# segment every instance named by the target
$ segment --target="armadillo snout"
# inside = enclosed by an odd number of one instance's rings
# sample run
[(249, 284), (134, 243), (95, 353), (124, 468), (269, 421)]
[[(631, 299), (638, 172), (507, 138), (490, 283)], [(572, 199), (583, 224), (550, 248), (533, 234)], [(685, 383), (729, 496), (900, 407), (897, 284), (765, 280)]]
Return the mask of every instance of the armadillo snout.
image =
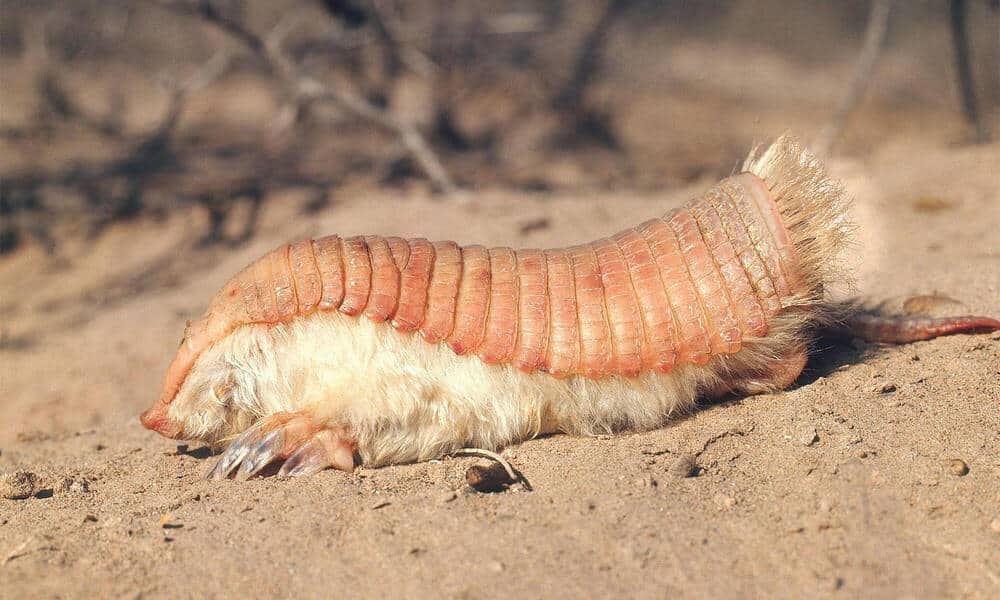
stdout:
[(143, 426), (166, 437), (175, 439), (181, 436), (183, 429), (183, 425), (167, 417), (167, 405), (157, 402), (154, 406), (144, 412), (140, 416), (140, 420)]

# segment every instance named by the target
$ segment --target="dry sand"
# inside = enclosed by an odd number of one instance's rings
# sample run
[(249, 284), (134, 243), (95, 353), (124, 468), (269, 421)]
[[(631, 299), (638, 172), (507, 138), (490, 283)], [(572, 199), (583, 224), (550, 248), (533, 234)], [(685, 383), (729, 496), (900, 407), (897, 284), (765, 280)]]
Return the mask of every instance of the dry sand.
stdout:
[[(244, 263), (286, 239), (326, 232), (371, 232), (535, 246), (589, 239), (662, 211), (705, 186), (700, 183), (668, 194), (519, 195), (487, 191), (473, 197), (473, 208), (430, 200), (418, 191), (405, 195), (361, 191), (312, 218), (301, 218), (294, 198), (268, 204), (260, 235), (238, 251), (197, 250), (190, 241), (194, 214), (117, 226), (62, 265), (26, 250), (0, 262), (5, 326), (2, 365), (4, 417), (0, 424), (0, 472), (31, 471), (39, 477), (33, 498), (0, 501), (0, 594), (2, 598), (284, 596), (595, 597), (998, 597), (1000, 591), (1000, 334), (949, 337), (902, 347), (826, 347), (793, 390), (711, 405), (658, 431), (594, 439), (552, 436), (527, 442), (505, 452), (535, 488), (496, 494), (472, 494), (464, 485), (464, 470), (480, 459), (458, 458), (344, 474), (333, 470), (301, 480), (202, 481), (212, 457), (195, 445), (188, 451), (140, 427), (136, 415), (158, 394), (158, 382), (188, 317), (198, 314), (213, 291)], [(855, 251), (865, 259), (859, 291), (877, 299), (940, 292), (961, 300), (970, 311), (1000, 315), (1000, 196), (996, 174), (1000, 145), (960, 147), (908, 139), (884, 147), (864, 161), (833, 161), (834, 170), (857, 196), (864, 231), (882, 231), (884, 244)], [(197, 269), (183, 278), (170, 258), (179, 252)], [(692, 458), (696, 476), (683, 477), (683, 462)], [(969, 472), (957, 476), (954, 460), (964, 461)]]

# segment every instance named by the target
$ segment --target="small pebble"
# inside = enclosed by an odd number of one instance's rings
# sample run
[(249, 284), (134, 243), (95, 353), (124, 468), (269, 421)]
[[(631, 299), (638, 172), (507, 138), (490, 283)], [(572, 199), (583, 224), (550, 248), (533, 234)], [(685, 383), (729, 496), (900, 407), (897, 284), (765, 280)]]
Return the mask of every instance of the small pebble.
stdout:
[(635, 479), (633, 483), (638, 487), (645, 488), (656, 488), (658, 484), (656, 480), (648, 476), (644, 476)]
[(817, 413), (822, 414), (831, 414), (832, 410), (831, 405), (819, 403), (814, 405), (814, 409)]
[(953, 459), (948, 462), (948, 469), (951, 474), (955, 476), (965, 476), (970, 471), (966, 462), (960, 459)]
[(514, 483), (510, 478), (506, 470), (502, 464), (498, 463), (493, 463), (487, 466), (475, 465), (468, 468), (466, 472), (466, 480), (469, 486), (478, 492), (485, 493), (494, 493), (503, 491), (510, 485)]
[(844, 587), (845, 580), (841, 577), (835, 577), (827, 582), (828, 589), (831, 591), (835, 591), (839, 590)]
[(990, 524), (990, 526), (991, 530), (997, 533), (1000, 533), (1000, 518), (994, 518)]
[(371, 510), (376, 510), (390, 505), (391, 503), (389, 501), (383, 500), (380, 500), (371, 505)]
[(926, 315), (943, 316), (948, 310), (955, 311), (962, 310), (964, 305), (959, 301), (943, 295), (932, 294), (930, 295), (919, 295), (913, 296), (904, 301), (902, 305), (902, 311), (908, 315)]
[(677, 478), (688, 478), (697, 475), (697, 466), (695, 456), (691, 454), (687, 453), (678, 457), (673, 463), (670, 468), (670, 476)]
[(820, 440), (815, 427), (809, 426), (801, 431), (797, 437), (797, 438), (804, 446), (811, 446)]
[(86, 493), (90, 491), (89, 481), (85, 479), (75, 479), (71, 477), (65, 477), (59, 482), (58, 490), (62, 492), (81, 493)]
[(38, 477), (35, 473), (24, 470), (20, 470), (0, 475), (0, 497), (13, 500), (26, 499), (34, 494), (38, 481)]
[(489, 570), (495, 573), (501, 573), (506, 569), (503, 563), (499, 561), (490, 561), (488, 566)]
[(883, 394), (886, 394), (894, 392), (897, 390), (897, 386), (893, 383), (886, 383), (880, 387), (879, 392)]
[(442, 494), (439, 500), (441, 504), (449, 503), (455, 500), (458, 496), (455, 491), (449, 491), (443, 494)]
[(737, 502), (735, 498), (727, 496), (721, 494), (716, 494), (714, 499), (717, 505), (720, 510), (726, 510), (731, 509), (736, 506)]
[(84, 518), (84, 522), (97, 522), (97, 519), (98, 520), (96, 516), (91, 514), (87, 514)]

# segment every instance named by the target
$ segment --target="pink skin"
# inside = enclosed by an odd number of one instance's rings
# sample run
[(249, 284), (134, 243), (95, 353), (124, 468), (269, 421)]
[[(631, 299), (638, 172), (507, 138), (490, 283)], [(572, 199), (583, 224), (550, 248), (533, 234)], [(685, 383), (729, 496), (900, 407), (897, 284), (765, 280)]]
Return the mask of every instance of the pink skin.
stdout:
[(876, 343), (899, 344), (910, 343), (958, 333), (986, 332), (1000, 330), (1000, 321), (989, 317), (973, 316), (941, 317), (887, 316), (860, 312), (850, 315), (844, 327), (845, 333), (850, 336)]
[(209, 313), (198, 321), (188, 321), (184, 334), (184, 338), (163, 379), (161, 396), (154, 405), (140, 416), (140, 420), (144, 427), (172, 439), (179, 439), (183, 432), (183, 424), (172, 421), (167, 414), (168, 406), (176, 395), (199, 355), (215, 341), (225, 336), (233, 328), (226, 325), (231, 319), (226, 318), (224, 312), (221, 316), (210, 309)]

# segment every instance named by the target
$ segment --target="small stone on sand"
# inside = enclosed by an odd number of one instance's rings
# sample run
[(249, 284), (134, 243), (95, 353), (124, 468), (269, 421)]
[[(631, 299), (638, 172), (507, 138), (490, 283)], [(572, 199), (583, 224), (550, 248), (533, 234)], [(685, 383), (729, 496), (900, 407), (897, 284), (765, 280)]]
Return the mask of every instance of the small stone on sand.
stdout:
[(656, 488), (658, 484), (656, 480), (648, 476), (643, 476), (635, 479), (633, 483), (638, 487), (643, 488)]
[(800, 431), (800, 432), (796, 437), (796, 439), (806, 446), (811, 446), (820, 440), (815, 427), (809, 426)]
[(90, 491), (89, 481), (85, 479), (79, 479), (71, 477), (65, 477), (60, 482), (58, 486), (58, 491), (62, 492), (81, 493), (86, 493)]
[(506, 490), (508, 486), (514, 483), (510, 478), (502, 464), (498, 463), (493, 463), (487, 466), (475, 465), (468, 468), (466, 472), (466, 480), (469, 486), (476, 491), (482, 493), (494, 493)]
[(38, 481), (38, 477), (35, 473), (24, 470), (20, 470), (0, 475), (0, 497), (7, 499), (16, 500), (25, 499), (33, 495)]
[(965, 476), (970, 471), (966, 462), (960, 459), (953, 459), (948, 462), (948, 471), (955, 476)]
[(676, 478), (688, 478), (697, 475), (697, 467), (694, 455), (690, 454), (681, 454), (673, 463), (670, 468), (670, 475)]

